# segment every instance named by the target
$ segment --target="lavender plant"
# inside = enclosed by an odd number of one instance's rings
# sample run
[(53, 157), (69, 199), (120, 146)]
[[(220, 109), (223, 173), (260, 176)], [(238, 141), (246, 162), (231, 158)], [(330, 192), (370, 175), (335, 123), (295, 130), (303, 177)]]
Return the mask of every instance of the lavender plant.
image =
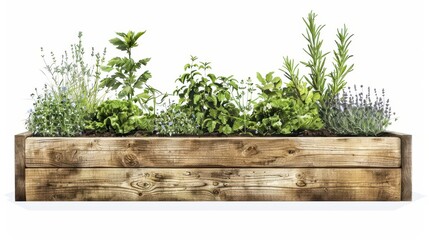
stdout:
[(389, 100), (385, 96), (385, 90), (383, 89), (380, 96), (375, 88), (372, 92), (369, 86), (365, 93), (364, 88), (361, 84), (359, 91), (355, 85), (353, 92), (350, 86), (347, 91), (344, 91), (331, 100), (326, 102), (327, 104), (326, 108), (324, 108), (322, 116), (326, 128), (333, 133), (341, 135), (351, 135), (376, 136), (385, 131), (392, 121), (391, 118), (396, 113), (392, 113)]
[(61, 56), (61, 61), (57, 60), (56, 56), (52, 51), (50, 54), (50, 60), (45, 57), (44, 49), (41, 48), (42, 55), (41, 56), (45, 65), (43, 72), (51, 81), (51, 93), (58, 98), (62, 94), (66, 94), (72, 101), (86, 109), (86, 113), (90, 114), (94, 113), (97, 107), (103, 100), (105, 93), (103, 93), (100, 86), (101, 76), (101, 66), (105, 60), (106, 49), (104, 49), (103, 53), (97, 53), (93, 47), (91, 48), (90, 57), (86, 56), (86, 51), (83, 45), (82, 38), (83, 34), (79, 31), (78, 36), (78, 43), (72, 44), (69, 51), (65, 51)]
[(78, 43), (72, 44), (69, 51), (65, 51), (61, 56), (60, 62), (52, 51), (49, 58), (46, 57), (42, 47), (42, 56), (45, 66), (42, 72), (50, 81), (50, 85), (45, 85), (41, 94), (37, 91), (31, 95), (34, 101), (33, 106), (26, 121), (27, 129), (35, 135), (42, 136), (73, 136), (80, 135), (86, 127), (89, 120), (96, 110), (104, 95), (99, 86), (101, 75), (101, 66), (104, 61), (105, 51), (101, 54), (95, 52), (93, 47), (89, 58), (93, 64), (88, 64), (86, 60), (85, 50), (82, 41), (82, 32), (78, 32)]

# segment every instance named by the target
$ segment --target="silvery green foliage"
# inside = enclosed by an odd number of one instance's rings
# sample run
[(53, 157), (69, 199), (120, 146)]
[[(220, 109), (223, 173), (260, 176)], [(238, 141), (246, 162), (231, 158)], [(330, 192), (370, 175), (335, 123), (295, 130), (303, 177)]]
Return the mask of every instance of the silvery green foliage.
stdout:
[(322, 112), (322, 117), (326, 128), (335, 134), (344, 135), (371, 136), (376, 136), (385, 131), (387, 127), (391, 124), (391, 117), (396, 113), (392, 113), (389, 101), (390, 100), (385, 98), (385, 92), (383, 88), (382, 92), (380, 97), (376, 89), (372, 91), (369, 87), (365, 93), (362, 84), (359, 91), (355, 85), (354, 88), (354, 93), (349, 86), (347, 91), (343, 91), (343, 93), (336, 95), (336, 97), (327, 103), (327, 107)]
[(158, 135), (166, 136), (181, 135), (198, 135), (202, 134), (200, 126), (196, 123), (196, 118), (194, 113), (183, 111), (181, 106), (173, 102), (167, 107), (158, 114), (156, 118), (156, 123), (155, 130)]
[(104, 93), (102, 93), (100, 85), (101, 73), (101, 66), (105, 60), (106, 49), (105, 48), (102, 54), (96, 52), (94, 48), (91, 48), (90, 54), (87, 54), (82, 41), (83, 32), (78, 32), (78, 42), (71, 45), (69, 50), (64, 51), (61, 57), (61, 61), (58, 61), (55, 54), (52, 51), (49, 58), (45, 57), (45, 53), (43, 48), (41, 48), (42, 56), (45, 65), (42, 72), (51, 80), (51, 93), (56, 97), (62, 94), (66, 94), (69, 98), (79, 106), (85, 108), (88, 116), (95, 112), (96, 108), (102, 101), (104, 97)]
[(81, 134), (85, 127), (84, 110), (82, 106), (75, 104), (66, 93), (67, 89), (62, 90), (54, 95), (48, 88), (46, 84), (41, 95), (38, 93), (36, 88), (36, 94), (31, 94), (34, 100), (33, 107), (34, 109), (29, 110), (29, 116), (26, 122), (27, 128), (30, 131), (36, 136), (41, 136), (45, 137), (54, 136), (76, 136)]

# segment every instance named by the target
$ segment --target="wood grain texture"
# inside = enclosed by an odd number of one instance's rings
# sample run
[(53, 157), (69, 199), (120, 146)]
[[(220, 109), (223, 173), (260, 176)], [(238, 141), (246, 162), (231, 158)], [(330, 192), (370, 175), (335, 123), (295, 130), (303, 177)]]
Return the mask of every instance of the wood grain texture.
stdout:
[(216, 200), (247, 201), (265, 201), (354, 200), (392, 200), (396, 201), (401, 199), (401, 170), (397, 168), (376, 169), (370, 168), (356, 169), (300, 168), (290, 169), (268, 168), (264, 169), (258, 168), (250, 169), (226, 168), (222, 169), (216, 168), (172, 169), (160, 168), (156, 169), (130, 168), (45, 168), (26, 168), (26, 178), (27, 200), (44, 201), (73, 201), (77, 200), (118, 201), (156, 201), (165, 200), (212, 201)]
[(407, 134), (397, 133), (391, 133), (395, 136), (399, 137), (401, 140), (401, 157), (402, 161), (401, 162), (401, 184), (402, 188), (401, 199), (403, 201), (412, 201), (412, 136)]
[(15, 201), (26, 201), (25, 186), (25, 144), (26, 138), (32, 135), (28, 132), (27, 132), (15, 135)]
[(401, 163), (400, 139), (396, 137), (302, 137), (226, 138), (222, 137), (214, 138), (160, 138), (156, 137), (134, 138), (42, 138), (32, 137), (27, 139), (26, 146), (26, 167), (161, 167), (399, 167)]

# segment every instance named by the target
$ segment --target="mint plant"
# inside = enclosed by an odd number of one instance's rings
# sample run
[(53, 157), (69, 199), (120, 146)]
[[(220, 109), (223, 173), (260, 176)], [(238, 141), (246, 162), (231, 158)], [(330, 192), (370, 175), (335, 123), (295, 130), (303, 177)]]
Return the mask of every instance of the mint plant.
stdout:
[[(284, 87), (281, 78), (273, 76), (274, 72), (269, 72), (264, 78), (260, 73), (256, 74), (260, 84), (256, 86), (260, 89), (259, 101), (255, 104), (252, 119), (256, 124), (256, 129), (258, 134), (267, 135), (290, 134), (303, 130), (317, 130), (322, 128), (323, 124), (319, 116), (317, 102), (320, 98), (320, 94), (309, 91), (304, 82), (300, 82), (298, 86), (294, 85), (291, 81)], [(296, 98), (297, 94), (301, 98)]]
[(179, 96), (179, 104), (185, 112), (193, 113), (192, 117), (200, 130), (200, 134), (206, 132), (212, 133), (216, 132), (224, 134), (229, 134), (233, 133), (233, 126), (236, 119), (241, 112), (233, 102), (231, 92), (238, 92), (238, 82), (231, 76), (227, 77), (217, 76), (212, 73), (208, 73), (211, 67), (209, 62), (204, 62), (196, 63), (197, 57), (191, 56), (191, 63), (186, 64), (184, 68), (186, 72), (179, 77), (176, 81), (180, 82), (183, 85), (175, 90), (174, 94)]
[(110, 42), (120, 50), (126, 52), (126, 57), (115, 57), (110, 60), (107, 65), (103, 67), (103, 71), (109, 72), (113, 71), (113, 74), (105, 78), (101, 82), (101, 86), (113, 90), (115, 90), (121, 87), (121, 89), (117, 95), (119, 99), (125, 98), (131, 101), (136, 94), (136, 89), (140, 89), (144, 86), (150, 89), (152, 88), (146, 82), (152, 77), (151, 73), (147, 70), (137, 76), (137, 72), (142, 66), (146, 66), (150, 59), (151, 58), (145, 58), (137, 61), (132, 58), (132, 49), (138, 46), (137, 41), (146, 31), (134, 33), (132, 30), (127, 33), (120, 32), (116, 33), (119, 37), (111, 39)]

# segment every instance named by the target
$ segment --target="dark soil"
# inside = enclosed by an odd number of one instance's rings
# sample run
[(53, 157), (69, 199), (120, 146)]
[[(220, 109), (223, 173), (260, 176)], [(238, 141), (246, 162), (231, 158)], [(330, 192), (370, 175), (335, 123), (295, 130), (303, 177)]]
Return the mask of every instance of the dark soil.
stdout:
[[(334, 137), (345, 136), (343, 135), (337, 135), (330, 132), (327, 130), (324, 129), (320, 130), (316, 130), (314, 131), (306, 130), (298, 133), (286, 135), (268, 135), (246, 134), (237, 134), (225, 135), (217, 133), (209, 133), (202, 135), (179, 135), (169, 136), (156, 134), (156, 133), (140, 131), (135, 131), (125, 135), (120, 135), (110, 132), (101, 133), (91, 132), (84, 132), (80, 137)], [(387, 136), (389, 133), (383, 133), (378, 136)]]

